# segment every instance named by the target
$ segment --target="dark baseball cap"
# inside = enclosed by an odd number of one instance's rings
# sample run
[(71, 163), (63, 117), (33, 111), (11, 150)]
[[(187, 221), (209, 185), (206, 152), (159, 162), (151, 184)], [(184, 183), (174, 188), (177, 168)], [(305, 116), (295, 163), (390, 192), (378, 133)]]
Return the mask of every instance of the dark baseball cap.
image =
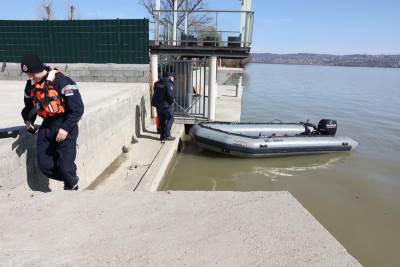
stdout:
[(25, 54), (21, 61), (21, 68), (22, 72), (27, 73), (38, 73), (42, 72), (45, 68), (44, 64), (38, 56), (34, 54)]
[(175, 78), (176, 77), (175, 73), (171, 72), (164, 72), (162, 76), (164, 78), (166, 78), (171, 77), (171, 76)]

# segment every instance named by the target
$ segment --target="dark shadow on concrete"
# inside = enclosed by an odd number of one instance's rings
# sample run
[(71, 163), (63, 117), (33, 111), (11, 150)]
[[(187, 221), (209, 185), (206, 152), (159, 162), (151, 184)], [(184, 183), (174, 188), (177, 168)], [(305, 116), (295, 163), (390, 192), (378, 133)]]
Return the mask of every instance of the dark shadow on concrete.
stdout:
[(135, 134), (137, 138), (140, 138), (141, 136), (141, 113), (140, 106), (138, 105), (136, 105), (135, 116), (135, 123), (134, 121), (135, 125), (134, 124), (135, 128)]
[(145, 124), (146, 115), (147, 115), (144, 103), (144, 99), (142, 96), (142, 99), (141, 104), (136, 106), (135, 119), (135, 134), (137, 138), (142, 138), (159, 141), (159, 139), (160, 138), (149, 135), (143, 134), (144, 133), (149, 133), (158, 134), (155, 132), (153, 132), (146, 129)]
[(160, 138), (158, 137), (156, 137), (148, 135), (141, 135), (140, 138), (148, 139), (158, 141), (160, 141)]
[(157, 132), (148, 130), (145, 125), (146, 118), (148, 115), (145, 103), (145, 100), (143, 96), (142, 95), (141, 102), (141, 112), (142, 110), (141, 117), (141, 121), (143, 132), (154, 134), (158, 134)]
[(151, 131), (147, 129), (146, 129), (145, 125), (145, 121), (148, 114), (147, 111), (145, 103), (145, 100), (143, 96), (142, 95), (141, 102), (141, 108), (143, 112), (142, 113), (142, 122), (143, 132), (154, 134), (159, 134), (155, 131)]
[(16, 150), (15, 151), (19, 158), (26, 152), (26, 165), (27, 179), (27, 183), (30, 189), (34, 191), (49, 192), (51, 191), (49, 187), (49, 180), (40, 170), (38, 166), (36, 145), (37, 141), (37, 136), (31, 134), (26, 131), (24, 127), (19, 127), (19, 130), (17, 140), (12, 143), (12, 150)]
[(155, 134), (160, 134), (155, 131), (153, 131), (145, 130), (146, 133)]
[(146, 118), (148, 114), (147, 113), (146, 105), (145, 104), (145, 100), (143, 96), (142, 95), (141, 100), (140, 106), (141, 112), (140, 116), (141, 120), (141, 125), (142, 129), (144, 132), (147, 131), (145, 121), (146, 123)]
[(220, 96), (229, 97), (235, 98), (237, 96), (235, 95), (231, 95), (223, 94)]

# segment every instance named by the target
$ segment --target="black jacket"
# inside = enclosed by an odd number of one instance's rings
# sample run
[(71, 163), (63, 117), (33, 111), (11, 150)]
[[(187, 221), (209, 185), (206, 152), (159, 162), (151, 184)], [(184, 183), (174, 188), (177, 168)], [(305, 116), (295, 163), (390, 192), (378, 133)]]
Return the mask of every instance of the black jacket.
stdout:
[[(57, 91), (63, 98), (65, 106), (65, 112), (62, 117), (63, 119), (62, 127), (61, 128), (69, 132), (72, 126), (78, 123), (84, 112), (84, 107), (82, 99), (77, 86), (75, 82), (70, 78), (66, 76), (61, 73), (57, 73), (53, 82), (54, 87)], [(30, 112), (33, 107), (33, 103), (30, 97), (31, 91), (34, 87), (34, 83), (28, 79), (25, 89), (24, 96), (24, 100), (25, 106), (22, 111), (21, 114), (25, 122), (29, 121), (33, 124), (36, 119), (36, 114), (32, 118), (28, 118)], [(47, 77), (46, 75), (41, 82), (45, 80)], [(47, 68), (45, 69), (48, 71), (51, 69)]]
[(152, 99), (151, 104), (157, 108), (169, 108), (174, 103), (175, 99), (174, 91), (173, 87), (173, 83), (170, 79), (166, 78), (162, 78), (156, 82), (154, 86), (154, 93)]

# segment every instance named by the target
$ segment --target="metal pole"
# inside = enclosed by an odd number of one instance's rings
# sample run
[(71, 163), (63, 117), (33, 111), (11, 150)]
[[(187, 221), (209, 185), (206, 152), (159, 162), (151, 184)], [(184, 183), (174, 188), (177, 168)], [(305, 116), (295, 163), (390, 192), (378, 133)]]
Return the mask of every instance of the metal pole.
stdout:
[[(154, 54), (152, 56), (151, 54), (151, 59), (150, 63), (151, 67), (151, 90), (152, 96), (154, 93), (154, 84), (158, 79), (158, 55)], [(156, 110), (153, 106), (151, 109), (151, 111), (152, 117), (156, 117)]]
[(242, 83), (242, 76), (240, 76), (238, 81), (236, 85), (236, 92), (235, 96), (237, 97), (242, 96), (242, 88), (243, 90)]
[(185, 23), (184, 21), (185, 25), (185, 32), (184, 32), (186, 37), (187, 37), (188, 31), (188, 0), (185, 0)]
[[(156, 13), (156, 33), (155, 31), (156, 35), (155, 37), (156, 41), (156, 45), (160, 44), (159, 43), (158, 39), (159, 40), (160, 40), (159, 36), (159, 32), (160, 16), (160, 12), (158, 11)], [(160, 0), (156, 0), (156, 10), (161, 10), (160, 9)]]
[(206, 68), (207, 68), (206, 64), (206, 60), (205, 57), (202, 61), (202, 66), (203, 73), (201, 77), (200, 75), (200, 79), (202, 79), (202, 98), (203, 103), (202, 106), (202, 114), (205, 119), (206, 115), (206, 107), (205, 103), (206, 99)]
[(252, 1), (250, 0), (246, 0), (246, 5), (247, 11), (251, 11), (252, 7)]
[(178, 3), (177, 0), (173, 0), (173, 11), (174, 9), (173, 16), (173, 37), (172, 35), (173, 40), (173, 44), (174, 46), (178, 43), (176, 42), (177, 40), (177, 11), (178, 5), (177, 7)]
[(250, 14), (246, 12), (245, 17), (245, 22), (244, 26), (245, 24), (244, 37), (244, 47), (247, 47), (248, 31), (247, 32), (248, 26), (248, 14)]
[(209, 83), (208, 106), (209, 110), (208, 115), (208, 119), (211, 121), (215, 121), (216, 106), (217, 90), (217, 83), (216, 79), (217, 69), (217, 58), (216, 56), (212, 56), (210, 57), (209, 70)]
[(246, 32), (245, 37), (245, 45), (246, 47), (249, 46), (250, 40), (250, 31), (251, 17), (250, 19), (251, 13), (250, 14), (252, 2), (251, 0), (244, 0), (245, 2), (245, 10), (246, 12), (245, 17), (246, 15), (245, 24), (245, 30)]
[(170, 34), (170, 30), (169, 25), (167, 19), (165, 19), (164, 22), (164, 26), (166, 30), (166, 43), (169, 45), (171, 45)]
[(249, 25), (248, 18), (250, 14), (249, 11), (251, 11), (251, 0), (241, 0), (241, 20), (240, 24), (241, 40), (242, 45), (245, 46), (248, 41), (249, 37), (248, 39), (249, 33), (248, 34), (249, 29)]
[(246, 0), (241, 0), (241, 9), (242, 13), (240, 15), (240, 27), (241, 43), (241, 47), (244, 42), (245, 27), (244, 23), (245, 25), (245, 12), (244, 14), (245, 9), (245, 5), (244, 1)]
[(216, 31), (218, 31), (218, 12), (216, 12), (215, 15), (215, 23)]

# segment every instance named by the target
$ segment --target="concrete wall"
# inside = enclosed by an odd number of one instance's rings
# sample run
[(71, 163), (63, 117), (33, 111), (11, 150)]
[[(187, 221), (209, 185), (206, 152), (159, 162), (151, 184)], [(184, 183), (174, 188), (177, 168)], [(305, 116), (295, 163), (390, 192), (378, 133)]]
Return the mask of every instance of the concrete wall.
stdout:
[(218, 85), (236, 85), (237, 82), (240, 76), (244, 74), (244, 70), (241, 68), (234, 68), (218, 67), (217, 80)]
[(107, 167), (121, 154), (123, 146), (130, 146), (132, 142), (150, 123), (150, 97), (147, 83), (135, 86), (134, 90), (128, 90), (122, 95), (117, 95), (110, 103), (106, 101), (99, 104), (80, 122), (80, 134), (78, 144), (77, 164), (78, 168), (78, 174), (81, 178), (80, 185), (83, 188), (87, 186), (94, 181), (97, 176)]
[[(149, 64), (91, 64), (81, 63), (77, 64), (49, 63), (48, 65), (59, 69), (77, 82), (118, 82), (141, 83), (149, 82)], [(244, 74), (244, 70), (240, 68), (234, 68), (218, 67), (217, 82), (220, 85), (232, 85), (236, 83), (240, 75)], [(14, 63), (0, 63), (0, 80), (26, 80), (26, 76), (21, 73), (20, 64)]]
[[(54, 64), (50, 63), (48, 65), (59, 69), (78, 82), (83, 82), (87, 81), (92, 82), (121, 82), (144, 83), (149, 81), (149, 64), (88, 64), (84, 63), (78, 64), (68, 64), (58, 63)], [(21, 73), (20, 64), (14, 63), (0, 63), (0, 80), (26, 80), (26, 76)]]
[(20, 188), (43, 189), (40, 191), (49, 191), (48, 180), (39, 170), (37, 166), (36, 147), (36, 138), (32, 138), (21, 126), (18, 137), (15, 139), (0, 139), (0, 190)]
[[(86, 107), (85, 114), (79, 123), (79, 136), (77, 146), (77, 165), (81, 188), (85, 188), (121, 154), (123, 146), (130, 146), (133, 138), (135, 138), (150, 125), (150, 98), (148, 84), (130, 84), (129, 86), (104, 99), (99, 100)], [(37, 166), (36, 151), (36, 139), (27, 134), (25, 130), (21, 128), (19, 136), (15, 139), (0, 139), (0, 190), (8, 189), (48, 191), (62, 189), (62, 184), (48, 179), (42, 175)]]

